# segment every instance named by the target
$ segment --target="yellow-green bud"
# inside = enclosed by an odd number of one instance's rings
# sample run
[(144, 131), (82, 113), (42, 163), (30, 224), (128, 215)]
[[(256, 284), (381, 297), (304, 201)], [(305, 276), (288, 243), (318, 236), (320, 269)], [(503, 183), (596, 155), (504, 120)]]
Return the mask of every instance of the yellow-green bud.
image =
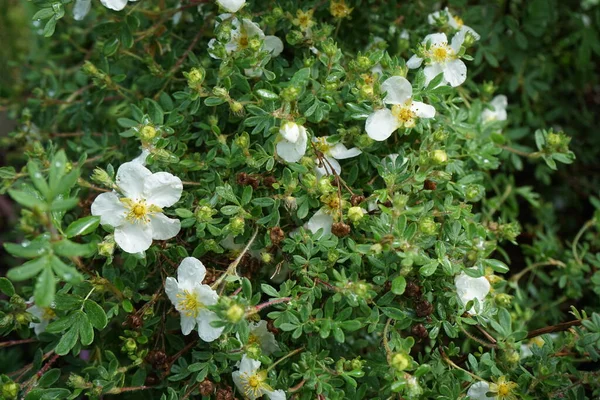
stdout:
[(210, 115), (209, 117), (208, 115), (207, 121), (210, 126), (216, 126), (218, 123), (218, 117), (215, 115)]
[(245, 149), (249, 147), (250, 140), (249, 136), (247, 132), (245, 132), (240, 135), (236, 137), (234, 141), (238, 147)]
[(330, 180), (325, 177), (318, 181), (318, 186), (319, 190), (322, 194), (326, 194), (330, 193), (334, 191), (333, 185), (331, 184)]
[(266, 252), (263, 252), (260, 254), (261, 260), (264, 263), (271, 263), (273, 259), (273, 257), (270, 253)]
[(110, 178), (109, 174), (103, 169), (98, 167), (96, 168), (95, 168), (91, 176), (92, 181), (105, 186), (107, 187), (111, 187), (111, 189), (114, 185), (114, 181)]
[(13, 382), (7, 382), (2, 385), (1, 394), (2, 392), (2, 398), (8, 400), (16, 399), (19, 391), (20, 387), (17, 383)]
[(206, 73), (204, 69), (200, 67), (201, 68), (193, 68), (187, 73), (186, 78), (187, 76), (188, 86), (191, 88), (195, 88), (201, 85), (205, 79)]
[(358, 282), (353, 285), (354, 293), (360, 297), (364, 297), (367, 296), (368, 292), (370, 289), (370, 285), (364, 282)]
[(364, 214), (364, 210), (360, 207), (354, 206), (356, 207), (351, 207), (348, 211), (348, 217), (351, 221), (355, 223), (359, 221), (363, 218)]
[(248, 44), (248, 47), (254, 51), (256, 51), (260, 49), (261, 47), (261, 41), (258, 39), (254, 38), (250, 40)]
[(283, 9), (282, 8), (277, 6), (278, 7), (273, 8), (272, 13), (272, 15), (273, 17), (278, 19), (282, 17), (284, 13)]
[(404, 210), (408, 202), (409, 198), (409, 196), (405, 194), (396, 194), (392, 199), (393, 207), (399, 210)]
[(300, 88), (299, 88), (295, 86), (288, 86), (281, 91), (280, 96), (284, 101), (290, 102), (295, 101), (298, 97), (300, 93)]
[(5, 314), (0, 320), (0, 328), (5, 328), (9, 326), (13, 323), (14, 319), (14, 316), (11, 314)]
[(379, 254), (382, 252), (383, 248), (383, 247), (381, 244), (377, 243), (375, 244), (374, 244), (370, 247), (370, 251), (374, 253), (375, 254)]
[(483, 85), (482, 90), (483, 94), (487, 96), (491, 96), (495, 92), (496, 88), (493, 82), (491, 81), (485, 81)]
[(15, 321), (18, 323), (16, 324), (23, 325), (28, 324), (32, 319), (32, 315), (26, 312), (21, 312), (23, 313), (17, 313), (15, 316)]
[(366, 56), (359, 56), (357, 59), (357, 63), (359, 68), (364, 70), (370, 68), (372, 64), (370, 59)]
[(237, 101), (232, 101), (229, 103), (230, 107), (230, 108), (233, 113), (238, 115), (243, 114), (244, 110), (244, 108), (243, 104)]
[(141, 140), (145, 142), (149, 142), (156, 137), (157, 132), (154, 126), (150, 125), (144, 125), (139, 131), (139, 135)]
[(27, 308), (27, 304), (24, 299), (20, 296), (15, 294), (16, 295), (11, 296), (10, 301), (11, 306), (16, 310), (24, 310)]
[(465, 196), (467, 201), (475, 202), (480, 200), (485, 192), (484, 188), (480, 185), (473, 184), (468, 186), (465, 190)]
[(137, 349), (137, 344), (135, 340), (131, 338), (130, 338), (125, 341), (124, 348), (127, 352), (135, 352)]
[(448, 136), (447, 132), (441, 129), (437, 129), (433, 134), (433, 139), (439, 142), (440, 142), (444, 141), (447, 137)]
[(195, 211), (195, 216), (198, 222), (209, 222), (212, 218), (212, 217), (217, 211), (210, 207), (206, 206), (199, 206)]
[(423, 217), (419, 222), (419, 230), (424, 234), (429, 235), (433, 235), (436, 233), (437, 229), (437, 225), (433, 219), (432, 217)]
[(471, 47), (477, 40), (475, 36), (469, 31), (467, 31), (465, 37), (463, 44), (464, 47), (467, 48)]
[(246, 355), (250, 358), (254, 359), (258, 359), (261, 356), (262, 352), (260, 345), (257, 343), (251, 343), (246, 346), (245, 351)]
[(98, 254), (99, 254), (104, 257), (110, 257), (112, 256), (114, 251), (115, 251), (115, 240), (113, 235), (107, 235), (102, 242), (98, 243)]
[(302, 182), (307, 188), (311, 189), (316, 187), (318, 182), (317, 178), (314, 174), (310, 173), (308, 173), (303, 176), (302, 181)]
[(229, 225), (232, 233), (235, 234), (240, 234), (244, 232), (245, 225), (245, 221), (244, 218), (240, 217), (236, 217), (236, 218), (231, 219)]
[(67, 385), (74, 388), (82, 389), (88, 387), (88, 384), (84, 378), (76, 374), (72, 373), (71, 373), (67, 381)]
[(503, 359), (504, 358), (509, 364), (515, 364), (519, 362), (520, 358), (519, 352), (516, 351), (512, 349), (505, 351)]
[(229, 93), (228, 90), (222, 87), (214, 87), (212, 91), (213, 95), (220, 97), (228, 98), (229, 97)]
[(289, 31), (286, 35), (286, 40), (289, 44), (293, 46), (298, 44), (302, 42), (304, 38), (304, 36), (302, 32), (295, 30), (291, 30), (293, 31)]
[(286, 196), (284, 199), (285, 205), (288, 210), (293, 211), (297, 209), (297, 201), (295, 197), (291, 196)]
[(83, 66), (82, 68), (83, 72), (91, 76), (93, 76), (97, 75), (99, 71), (97, 69), (91, 62), (87, 61), (85, 61)]
[(397, 353), (392, 356), (391, 362), (391, 366), (397, 370), (399, 371), (403, 371), (409, 367), (410, 367), (411, 363), (411, 361), (410, 356), (404, 353)]
[(506, 307), (510, 306), (513, 297), (505, 293), (500, 293), (495, 296), (494, 300), (497, 305), (502, 307)]
[(243, 307), (238, 304), (232, 304), (228, 309), (226, 313), (227, 319), (232, 323), (236, 323), (240, 321), (244, 316), (245, 315), (245, 311)]
[(447, 162), (448, 158), (447, 153), (443, 150), (437, 149), (439, 150), (434, 150), (431, 154), (431, 159), (434, 163), (439, 164), (443, 164)]
[(559, 134), (553, 133), (549, 133), (546, 138), (547, 144), (551, 147), (555, 148), (560, 146), (561, 144), (561, 138)]

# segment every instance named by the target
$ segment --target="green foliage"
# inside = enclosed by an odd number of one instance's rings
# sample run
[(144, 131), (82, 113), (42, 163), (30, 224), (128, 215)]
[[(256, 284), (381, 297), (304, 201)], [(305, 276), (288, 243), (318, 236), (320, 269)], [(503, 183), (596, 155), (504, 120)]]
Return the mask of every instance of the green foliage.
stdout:
[[(593, 86), (600, 10), (592, 0), (573, 7), (555, 1), (507, 2), (470, 6), (464, 1), (451, 2), (449, 11), (430, 16), (435, 3), (359, 0), (251, 2), (227, 17), (222, 8), (237, 2), (147, 2), (92, 4), (88, 14), (80, 15), (86, 1), (34, 1), (32, 33), (39, 50), (27, 65), (13, 66), (20, 79), (1, 89), (12, 96), (7, 108), (20, 125), (4, 140), (13, 165), (0, 168), (0, 193), (7, 194), (21, 211), (15, 231), (2, 243), (11, 267), (0, 281), (0, 324), (2, 359), (18, 360), (0, 368), (2, 398), (150, 397), (158, 399), (271, 397), (281, 389), (289, 399), (477, 398), (472, 389), (483, 383), (499, 399), (571, 398), (592, 400), (600, 395), (597, 363), (600, 357), (600, 254), (598, 248), (600, 201), (592, 196), (590, 210), (571, 235), (562, 233), (552, 203), (562, 199), (543, 186), (570, 167), (579, 169), (570, 141), (596, 118), (587, 101), (581, 110), (582, 93), (567, 98), (585, 78)], [(467, 66), (466, 82), (447, 84), (457, 78), (427, 66), (448, 57)], [(388, 112), (395, 127), (387, 139), (381, 141), (382, 126), (368, 128), (379, 112)], [(393, 105), (389, 99), (399, 95), (387, 79), (406, 78), (412, 94)], [(455, 48), (423, 39), (436, 31), (464, 41)], [(260, 371), (242, 372), (249, 358), (261, 362)], [(236, 375), (256, 384), (257, 392), (235, 384)], [(152, 227), (147, 245), (135, 227)], [(482, 37), (466, 32), (458, 15)], [(507, 117), (497, 95), (508, 96)], [(424, 60), (419, 67), (410, 59), (415, 54)]]

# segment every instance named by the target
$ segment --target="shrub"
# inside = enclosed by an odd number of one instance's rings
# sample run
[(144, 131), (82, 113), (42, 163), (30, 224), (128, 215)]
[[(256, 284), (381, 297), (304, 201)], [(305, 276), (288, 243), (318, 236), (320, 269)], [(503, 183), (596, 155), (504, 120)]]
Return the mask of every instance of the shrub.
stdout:
[[(196, 398), (441, 399), (594, 398), (600, 394), (597, 366), (600, 343), (598, 301), (581, 301), (600, 294), (600, 259), (595, 252), (598, 215), (590, 216), (573, 238), (559, 236), (553, 213), (532, 186), (521, 182), (523, 168), (548, 184), (553, 171), (576, 160), (569, 147), (571, 138), (554, 123), (571, 115), (572, 107), (553, 120), (554, 99), (540, 98), (555, 77), (546, 58), (530, 56), (531, 44), (558, 15), (542, 1), (533, 1), (521, 10), (516, 5), (468, 7), (463, 1), (435, 12), (434, 3), (354, 0), (260, 2), (239, 0), (163, 2), (112, 0), (34, 1), (32, 43), (39, 44), (26, 65), (8, 65), (13, 81), (3, 83), (8, 110), (20, 123), (5, 143), (12, 166), (0, 168), (1, 188), (21, 209), (16, 229), (4, 246), (12, 267), (0, 282), (0, 329), (4, 337), (2, 397), (28, 399), (102, 397), (177, 399)], [(590, 60), (598, 46), (588, 42), (580, 60)], [(596, 5), (588, 1), (581, 6), (598, 20)], [(580, 34), (591, 39), (597, 33), (584, 23)], [(16, 33), (22, 13), (7, 17)], [(23, 48), (16, 45), (12, 60), (24, 60)], [(550, 72), (522, 71), (530, 63)]]

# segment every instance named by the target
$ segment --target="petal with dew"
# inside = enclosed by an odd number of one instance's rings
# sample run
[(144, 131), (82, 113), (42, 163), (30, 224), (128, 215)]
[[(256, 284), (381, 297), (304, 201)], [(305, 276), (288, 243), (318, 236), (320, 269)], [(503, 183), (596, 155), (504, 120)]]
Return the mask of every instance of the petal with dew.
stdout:
[(414, 55), (407, 61), (406, 66), (410, 69), (415, 69), (420, 67), (423, 61), (423, 58), (418, 57), (417, 55)]
[(204, 279), (206, 275), (206, 269), (201, 261), (194, 257), (187, 257), (183, 259), (178, 267), (177, 274), (177, 278), (180, 284), (184, 282), (195, 284), (201, 284)]
[(144, 198), (151, 204), (161, 207), (169, 207), (176, 203), (180, 198), (183, 191), (183, 185), (181, 179), (167, 172), (157, 172), (146, 178), (144, 182)]
[(283, 51), (284, 47), (282, 40), (276, 36), (270, 35), (265, 36), (262, 50), (267, 51), (271, 54), (272, 57), (276, 57), (280, 55)]
[(494, 397), (487, 396), (487, 394), (490, 390), (490, 387), (488, 383), (484, 381), (479, 381), (472, 384), (469, 388), (467, 392), (467, 396), (472, 400), (493, 400), (496, 398)]
[(451, 86), (456, 87), (462, 84), (466, 80), (467, 74), (467, 68), (463, 61), (459, 59), (458, 59), (447, 62), (444, 71), (444, 76), (445, 80), (449, 82)]
[(210, 323), (214, 321), (218, 321), (219, 317), (213, 312), (205, 309), (201, 309), (199, 313), (197, 319), (199, 336), (203, 341), (207, 342), (211, 342), (219, 338), (223, 331), (225, 327), (214, 328)]
[(151, 171), (149, 170), (139, 162), (132, 161), (122, 164), (119, 168), (116, 175), (116, 182), (119, 187), (126, 197), (136, 199), (143, 198), (145, 180), (152, 175)]
[(292, 143), (296, 143), (300, 135), (300, 126), (293, 122), (287, 122), (282, 124), (279, 131), (280, 135), (286, 140)]
[(341, 143), (337, 143), (329, 149), (329, 156), (339, 160), (340, 159), (345, 159), (355, 157), (362, 153), (362, 151), (356, 147), (349, 149)]
[(185, 315), (185, 314), (180, 313), (180, 320), (182, 333), (185, 335), (189, 335), (191, 332), (195, 327), (197, 323), (196, 319), (194, 317)]
[(97, 196), (91, 206), (91, 214), (94, 216), (100, 216), (100, 220), (101, 224), (116, 227), (121, 225), (125, 222), (125, 218), (127, 211), (122, 202), (120, 201), (118, 196), (113, 192), (106, 192)]
[(178, 301), (177, 295), (178, 295), (180, 291), (179, 289), (179, 285), (176, 279), (172, 277), (167, 277), (165, 281), (165, 292), (173, 305), (176, 305)]
[(172, 238), (176, 236), (179, 232), (181, 228), (181, 222), (177, 219), (168, 218), (163, 213), (158, 213), (150, 215), (150, 223), (152, 230), (152, 239), (159, 240), (167, 240)]
[(386, 92), (386, 95), (383, 101), (388, 104), (402, 104), (412, 97), (412, 87), (410, 83), (406, 78), (398, 76), (393, 76), (384, 81), (381, 87), (382, 92)]
[(276, 146), (277, 155), (287, 162), (296, 162), (300, 160), (304, 155), (306, 150), (304, 147), (304, 152), (300, 150), (296, 143), (293, 143), (285, 140), (281, 140), (283, 141), (278, 142)]
[(371, 139), (378, 141), (383, 141), (390, 137), (393, 132), (398, 129), (399, 125), (397, 119), (389, 109), (385, 108), (376, 111), (367, 117), (365, 128), (368, 135)]
[(264, 394), (265, 394), (272, 400), (286, 400), (286, 396), (284, 391), (282, 390), (276, 390), (272, 391), (264, 389), (263, 388)]
[(149, 224), (127, 223), (116, 228), (114, 234), (115, 241), (126, 253), (135, 253), (142, 252), (148, 249), (152, 243), (152, 230)]
[(425, 103), (420, 102), (416, 101), (413, 101), (411, 105), (411, 110), (420, 118), (432, 118), (434, 117), (436, 113), (436, 109), (432, 106)]
[(436, 33), (434, 34), (430, 34), (426, 36), (422, 42), (423, 46), (424, 45), (428, 43), (432, 46), (441, 45), (447, 45), (448, 42), (447, 37), (444, 33)]

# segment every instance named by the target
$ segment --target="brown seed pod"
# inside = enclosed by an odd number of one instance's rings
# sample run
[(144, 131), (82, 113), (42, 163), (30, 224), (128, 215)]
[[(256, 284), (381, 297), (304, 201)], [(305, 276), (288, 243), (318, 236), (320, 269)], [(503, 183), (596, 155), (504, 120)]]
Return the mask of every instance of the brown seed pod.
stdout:
[(428, 179), (427, 178), (424, 182), (424, 189), (427, 190), (436, 190), (437, 186), (437, 185), (435, 182)]
[(342, 222), (336, 222), (338, 223), (333, 223), (332, 228), (332, 233), (338, 237), (344, 237), (348, 235), (351, 231), (351, 227), (349, 225)]
[(420, 323), (415, 325), (411, 327), (411, 333), (415, 336), (419, 338), (424, 339), (428, 338), (429, 335), (427, 330), (424, 326), (424, 325)]
[(421, 294), (421, 288), (417, 283), (413, 281), (408, 281), (407, 284), (405, 291), (405, 295), (408, 297), (412, 298), (419, 297)]
[(217, 400), (234, 400), (235, 398), (233, 394), (232, 388), (228, 386), (224, 387), (226, 388), (221, 388), (217, 390), (216, 397)]
[(141, 317), (136, 314), (131, 314), (129, 315), (128, 315), (126, 320), (124, 323), (124, 325), (128, 326), (133, 329), (138, 329), (143, 325), (143, 321), (142, 317)]
[(365, 197), (361, 195), (352, 195), (350, 201), (352, 205), (353, 206), (357, 206), (365, 200)]
[(275, 177), (271, 176), (266, 176), (265, 178), (264, 176), (262, 183), (265, 187), (270, 188), (272, 188), (273, 184), (277, 182), (277, 180)]
[(426, 300), (422, 300), (416, 304), (416, 309), (415, 307), (416, 315), (419, 317), (425, 317), (433, 313), (433, 305)]
[(270, 235), (270, 239), (272, 243), (274, 246), (278, 246), (285, 238), (285, 234), (283, 230), (280, 227), (276, 226), (271, 229), (269, 233)]
[(213, 394), (215, 390), (215, 386), (213, 382), (208, 379), (204, 379), (199, 385), (199, 391), (202, 396), (209, 396)]
[(167, 356), (164, 351), (160, 350), (151, 350), (145, 358), (145, 360), (157, 369), (163, 369), (168, 360)]

